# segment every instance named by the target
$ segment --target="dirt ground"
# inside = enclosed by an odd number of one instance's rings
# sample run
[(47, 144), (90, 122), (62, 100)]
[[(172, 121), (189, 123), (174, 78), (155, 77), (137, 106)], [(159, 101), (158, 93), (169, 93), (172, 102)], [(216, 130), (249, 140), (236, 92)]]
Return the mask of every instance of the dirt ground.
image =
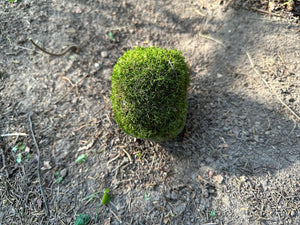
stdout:
[[(276, 1), (146, 0), (108, 0), (38, 1), (22, 0), (15, 3), (2, 0), (0, 4), (0, 217), (0, 224), (73, 224), (79, 214), (88, 214), (91, 218), (90, 224), (253, 224), (300, 224), (300, 25), (300, 1)], [(182, 51), (192, 70), (188, 96), (188, 115), (183, 139), (160, 143), (138, 140), (123, 133), (114, 121), (110, 100), (110, 79), (113, 66), (125, 51), (136, 46), (154, 46), (174, 48)], [(49, 55), (36, 48), (30, 39), (49, 51), (58, 53), (73, 45), (79, 46), (78, 51), (70, 51), (59, 57)], [(106, 205), (100, 204), (105, 188), (110, 188), (111, 201)], [(81, 154), (86, 154), (87, 160), (81, 164), (75, 161)]]

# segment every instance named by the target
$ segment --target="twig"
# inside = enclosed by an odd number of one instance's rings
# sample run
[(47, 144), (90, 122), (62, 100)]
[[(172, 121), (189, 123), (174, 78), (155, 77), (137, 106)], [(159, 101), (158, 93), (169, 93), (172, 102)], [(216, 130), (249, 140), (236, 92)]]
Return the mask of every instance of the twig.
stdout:
[(256, 11), (270, 15), (276, 16), (279, 17), (284, 17), (282, 15), (278, 14), (263, 10), (253, 7), (251, 7), (251, 9)]
[(133, 161), (130, 154), (124, 149), (122, 149), (129, 159), (131, 165), (133, 162)]
[(78, 47), (77, 45), (73, 45), (71, 46), (61, 53), (52, 53), (46, 50), (38, 45), (31, 39), (30, 38), (30, 42), (36, 47), (43, 52), (52, 56), (54, 56), (59, 57), (64, 55), (69, 51), (74, 49), (77, 53), (78, 51)]
[(96, 195), (102, 192), (103, 191), (97, 191), (99, 192), (95, 192), (87, 196), (82, 199), (84, 201), (91, 198), (95, 197), (95, 195)]
[(287, 108), (298, 120), (300, 120), (300, 116), (295, 113), (291, 108), (282, 101), (280, 97), (274, 90), (271, 86), (262, 76), (259, 70), (256, 69), (252, 59), (249, 53), (246, 50), (246, 53), (250, 62), (250, 63), (252, 67), (255, 72), (264, 83), (271, 91), (272, 93), (276, 95), (277, 98), (283, 106)]
[(28, 134), (24, 133), (12, 133), (8, 134), (4, 134), (0, 135), (2, 137), (18, 136), (28, 136)]
[(198, 14), (204, 17), (206, 16), (206, 15), (198, 10), (199, 9), (194, 8), (194, 11)]
[(59, 103), (62, 99), (66, 97), (74, 88), (78, 86), (78, 84), (82, 82), (88, 75), (89, 77), (89, 73), (87, 73), (82, 79), (77, 82), (76, 83), (76, 84), (69, 89), (61, 98), (54, 103), (55, 104)]
[(45, 206), (46, 216), (49, 216), (49, 210), (46, 197), (45, 198), (44, 192), (42, 186), (42, 184), (40, 174), (40, 151), (34, 135), (32, 124), (31, 117), (31, 113), (29, 113), (28, 117), (30, 132), (35, 146), (37, 151), (37, 174), (39, 182), (39, 186), (44, 203)]
[(218, 40), (207, 35), (205, 35), (200, 32), (199, 31), (199, 36), (205, 38), (216, 42), (216, 43), (220, 44), (225, 47), (226, 47), (222, 42)]
[[(73, 83), (69, 78), (68, 78), (64, 76), (63, 76), (60, 78), (70, 83), (72, 87), (76, 85), (74, 84)], [(76, 88), (76, 93), (78, 96), (79, 93), (77, 85)]]
[(107, 166), (108, 165), (112, 162), (119, 158), (120, 156), (120, 154), (117, 155), (117, 156), (111, 159), (107, 162)]
[[(2, 157), (2, 165), (3, 165), (1, 169), (0, 167), (0, 172), (2, 172), (6, 167), (5, 156), (2, 148), (0, 148), (0, 152)], [(8, 174), (7, 170), (5, 170), (6, 174), (6, 178), (8, 178)]]
[(112, 209), (110, 209), (111, 212), (116, 218), (119, 222), (120, 223), (122, 223), (122, 220), (116, 215)]

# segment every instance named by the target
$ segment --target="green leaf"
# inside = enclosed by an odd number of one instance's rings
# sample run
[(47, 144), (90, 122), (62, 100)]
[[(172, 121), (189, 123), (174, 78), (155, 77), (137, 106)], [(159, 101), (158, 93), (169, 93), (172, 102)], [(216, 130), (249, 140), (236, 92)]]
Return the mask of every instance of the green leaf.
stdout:
[(20, 152), (17, 156), (17, 160), (16, 158), (17, 163), (21, 163), (22, 159), (22, 154)]
[(216, 216), (216, 211), (214, 210), (213, 209), (210, 213), (210, 217), (213, 218)]
[(83, 154), (79, 156), (78, 157), (76, 160), (76, 162), (80, 164), (86, 161), (87, 159), (87, 155), (85, 154)]
[(110, 200), (110, 196), (107, 194), (110, 190), (111, 189), (106, 189), (104, 192), (104, 194), (102, 200), (102, 205), (107, 204)]
[(57, 170), (54, 174), (55, 176), (59, 176), (60, 174), (59, 170), (58, 172)]
[(90, 216), (86, 214), (79, 214), (79, 218), (78, 216), (76, 220), (74, 223), (74, 225), (87, 225), (90, 221)]
[(19, 151), (20, 150), (24, 150), (25, 149), (25, 145), (21, 144), (18, 146)]
[(114, 39), (114, 37), (111, 31), (110, 33), (109, 31), (108, 36), (112, 39)]
[(144, 196), (144, 197), (146, 201), (150, 200), (150, 198), (148, 194), (146, 192)]
[(57, 182), (58, 185), (63, 179), (63, 177), (58, 177), (56, 182)]
[(136, 154), (137, 157), (140, 158), (141, 158), (141, 151), (139, 150)]
[(24, 150), (26, 146), (20, 142), (11, 150), (15, 152), (18, 150)]
[(30, 153), (27, 153), (26, 155), (26, 159), (29, 160), (31, 159), (31, 157)]

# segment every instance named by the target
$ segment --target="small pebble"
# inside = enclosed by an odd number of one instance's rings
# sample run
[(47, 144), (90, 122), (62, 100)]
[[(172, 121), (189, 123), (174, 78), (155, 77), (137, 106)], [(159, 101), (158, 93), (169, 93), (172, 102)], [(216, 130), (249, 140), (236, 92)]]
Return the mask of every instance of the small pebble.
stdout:
[(99, 68), (100, 66), (100, 64), (98, 63), (96, 63), (94, 64), (95, 68)]
[(108, 53), (106, 51), (102, 51), (101, 54), (102, 59), (103, 58), (107, 58), (108, 57)]
[(179, 199), (178, 198), (177, 194), (173, 191), (172, 192), (170, 198), (170, 199), (175, 200)]
[(68, 173), (67, 168), (65, 168), (61, 170), (60, 173), (61, 177), (63, 177), (63, 178), (67, 176), (67, 171)]

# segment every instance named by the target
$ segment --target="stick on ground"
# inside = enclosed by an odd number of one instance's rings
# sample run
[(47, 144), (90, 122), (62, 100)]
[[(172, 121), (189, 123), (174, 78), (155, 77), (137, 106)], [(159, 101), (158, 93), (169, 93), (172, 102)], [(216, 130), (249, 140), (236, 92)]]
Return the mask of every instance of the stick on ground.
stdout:
[(45, 198), (44, 192), (42, 186), (42, 184), (40, 174), (40, 151), (38, 146), (34, 135), (32, 123), (31, 118), (31, 113), (29, 113), (28, 118), (30, 131), (35, 147), (36, 147), (38, 159), (37, 160), (37, 174), (39, 182), (39, 186), (44, 203), (45, 206), (46, 216), (49, 216), (49, 210), (46, 197)]

